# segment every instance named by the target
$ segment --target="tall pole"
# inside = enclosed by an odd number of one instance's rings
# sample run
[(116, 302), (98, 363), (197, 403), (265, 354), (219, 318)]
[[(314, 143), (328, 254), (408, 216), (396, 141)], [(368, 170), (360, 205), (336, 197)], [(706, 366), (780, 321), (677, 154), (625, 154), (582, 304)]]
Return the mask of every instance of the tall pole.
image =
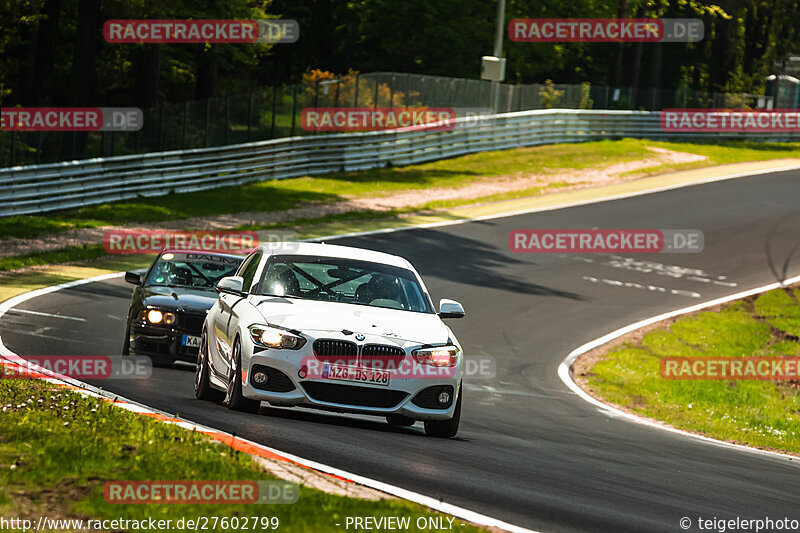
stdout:
[(498, 0), (496, 30), (494, 50), (494, 56), (499, 58), (502, 54), (503, 37), (504, 33), (505, 4), (505, 0)]
[[(502, 57), (502, 51), (505, 26), (504, 22), (505, 16), (505, 0), (498, 0), (497, 9), (496, 31), (494, 49), (493, 53), (494, 57), (498, 58)], [(500, 88), (500, 82), (493, 82), (493, 89), (494, 95), (492, 107), (495, 113), (499, 112)]]

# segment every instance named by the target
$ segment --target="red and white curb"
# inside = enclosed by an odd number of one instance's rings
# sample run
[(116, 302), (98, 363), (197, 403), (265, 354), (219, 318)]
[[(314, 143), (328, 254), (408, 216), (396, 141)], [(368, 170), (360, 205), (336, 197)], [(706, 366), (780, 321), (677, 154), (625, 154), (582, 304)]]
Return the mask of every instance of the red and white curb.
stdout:
[[(250, 455), (278, 461), (285, 461), (347, 482), (361, 485), (403, 499), (484, 527), (491, 527), (514, 533), (538, 533), (532, 530), (521, 527), (418, 493), (349, 472), (272, 448), (216, 429), (174, 416), (74, 379), (31, 364), (4, 345), (0, 337), (0, 357), (12, 364), (23, 365), (25, 369), (33, 369), (41, 374), (40, 379), (58, 386), (64, 387), (86, 396), (98, 398), (109, 402), (116, 406), (138, 414), (151, 417), (164, 423), (173, 424), (188, 430), (202, 433), (236, 450)], [(61, 290), (91, 283), (122, 277), (125, 273), (119, 272), (93, 277), (35, 290), (22, 294), (0, 303), (0, 317), (16, 306), (29, 300)]]
[(800, 282), (800, 275), (788, 279), (741, 292), (649, 318), (616, 330), (581, 346), (571, 352), (559, 365), (558, 374), (560, 378), (570, 390), (586, 401), (598, 407), (600, 412), (608, 416), (622, 418), (629, 421), (688, 437), (716, 445), (785, 460), (793, 465), (800, 466), (796, 456), (774, 451), (760, 449), (728, 442), (708, 437), (679, 429), (627, 412), (605, 403), (589, 394), (574, 381), (572, 375), (572, 365), (578, 357), (629, 333), (664, 320), (691, 313), (751, 296), (787, 286)]

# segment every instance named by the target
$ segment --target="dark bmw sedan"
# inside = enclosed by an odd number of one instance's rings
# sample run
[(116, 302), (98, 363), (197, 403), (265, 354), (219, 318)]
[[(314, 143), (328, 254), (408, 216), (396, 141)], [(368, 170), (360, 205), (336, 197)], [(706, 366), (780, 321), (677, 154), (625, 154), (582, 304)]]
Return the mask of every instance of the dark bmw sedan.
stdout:
[(202, 326), (207, 312), (217, 299), (216, 284), (221, 278), (234, 275), (244, 258), (238, 256), (217, 253), (175, 250), (162, 252), (144, 274), (137, 272), (126, 272), (125, 281), (135, 285), (129, 310), (123, 348), (123, 355), (146, 355), (151, 357), (154, 363), (169, 364), (179, 360), (196, 363)]

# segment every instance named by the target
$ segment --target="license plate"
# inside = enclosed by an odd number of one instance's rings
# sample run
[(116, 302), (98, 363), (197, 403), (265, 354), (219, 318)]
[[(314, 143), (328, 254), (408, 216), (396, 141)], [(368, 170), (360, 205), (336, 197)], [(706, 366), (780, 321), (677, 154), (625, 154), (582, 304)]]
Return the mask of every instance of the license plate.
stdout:
[(361, 367), (350, 366), (325, 363), (322, 367), (322, 379), (363, 383), (384, 386), (389, 386), (389, 372)]
[(198, 347), (199, 349), (200, 343), (200, 337), (187, 335), (184, 334), (182, 338), (182, 345), (188, 347)]

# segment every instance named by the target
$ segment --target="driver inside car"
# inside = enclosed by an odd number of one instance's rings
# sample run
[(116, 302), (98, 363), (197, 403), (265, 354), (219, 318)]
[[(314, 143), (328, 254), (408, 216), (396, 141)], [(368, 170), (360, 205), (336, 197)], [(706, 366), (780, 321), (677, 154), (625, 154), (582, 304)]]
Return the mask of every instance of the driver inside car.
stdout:
[(372, 275), (369, 281), (359, 286), (355, 293), (357, 301), (368, 304), (376, 300), (391, 300), (395, 302), (400, 303), (402, 297), (400, 290), (393, 281), (383, 276)]

